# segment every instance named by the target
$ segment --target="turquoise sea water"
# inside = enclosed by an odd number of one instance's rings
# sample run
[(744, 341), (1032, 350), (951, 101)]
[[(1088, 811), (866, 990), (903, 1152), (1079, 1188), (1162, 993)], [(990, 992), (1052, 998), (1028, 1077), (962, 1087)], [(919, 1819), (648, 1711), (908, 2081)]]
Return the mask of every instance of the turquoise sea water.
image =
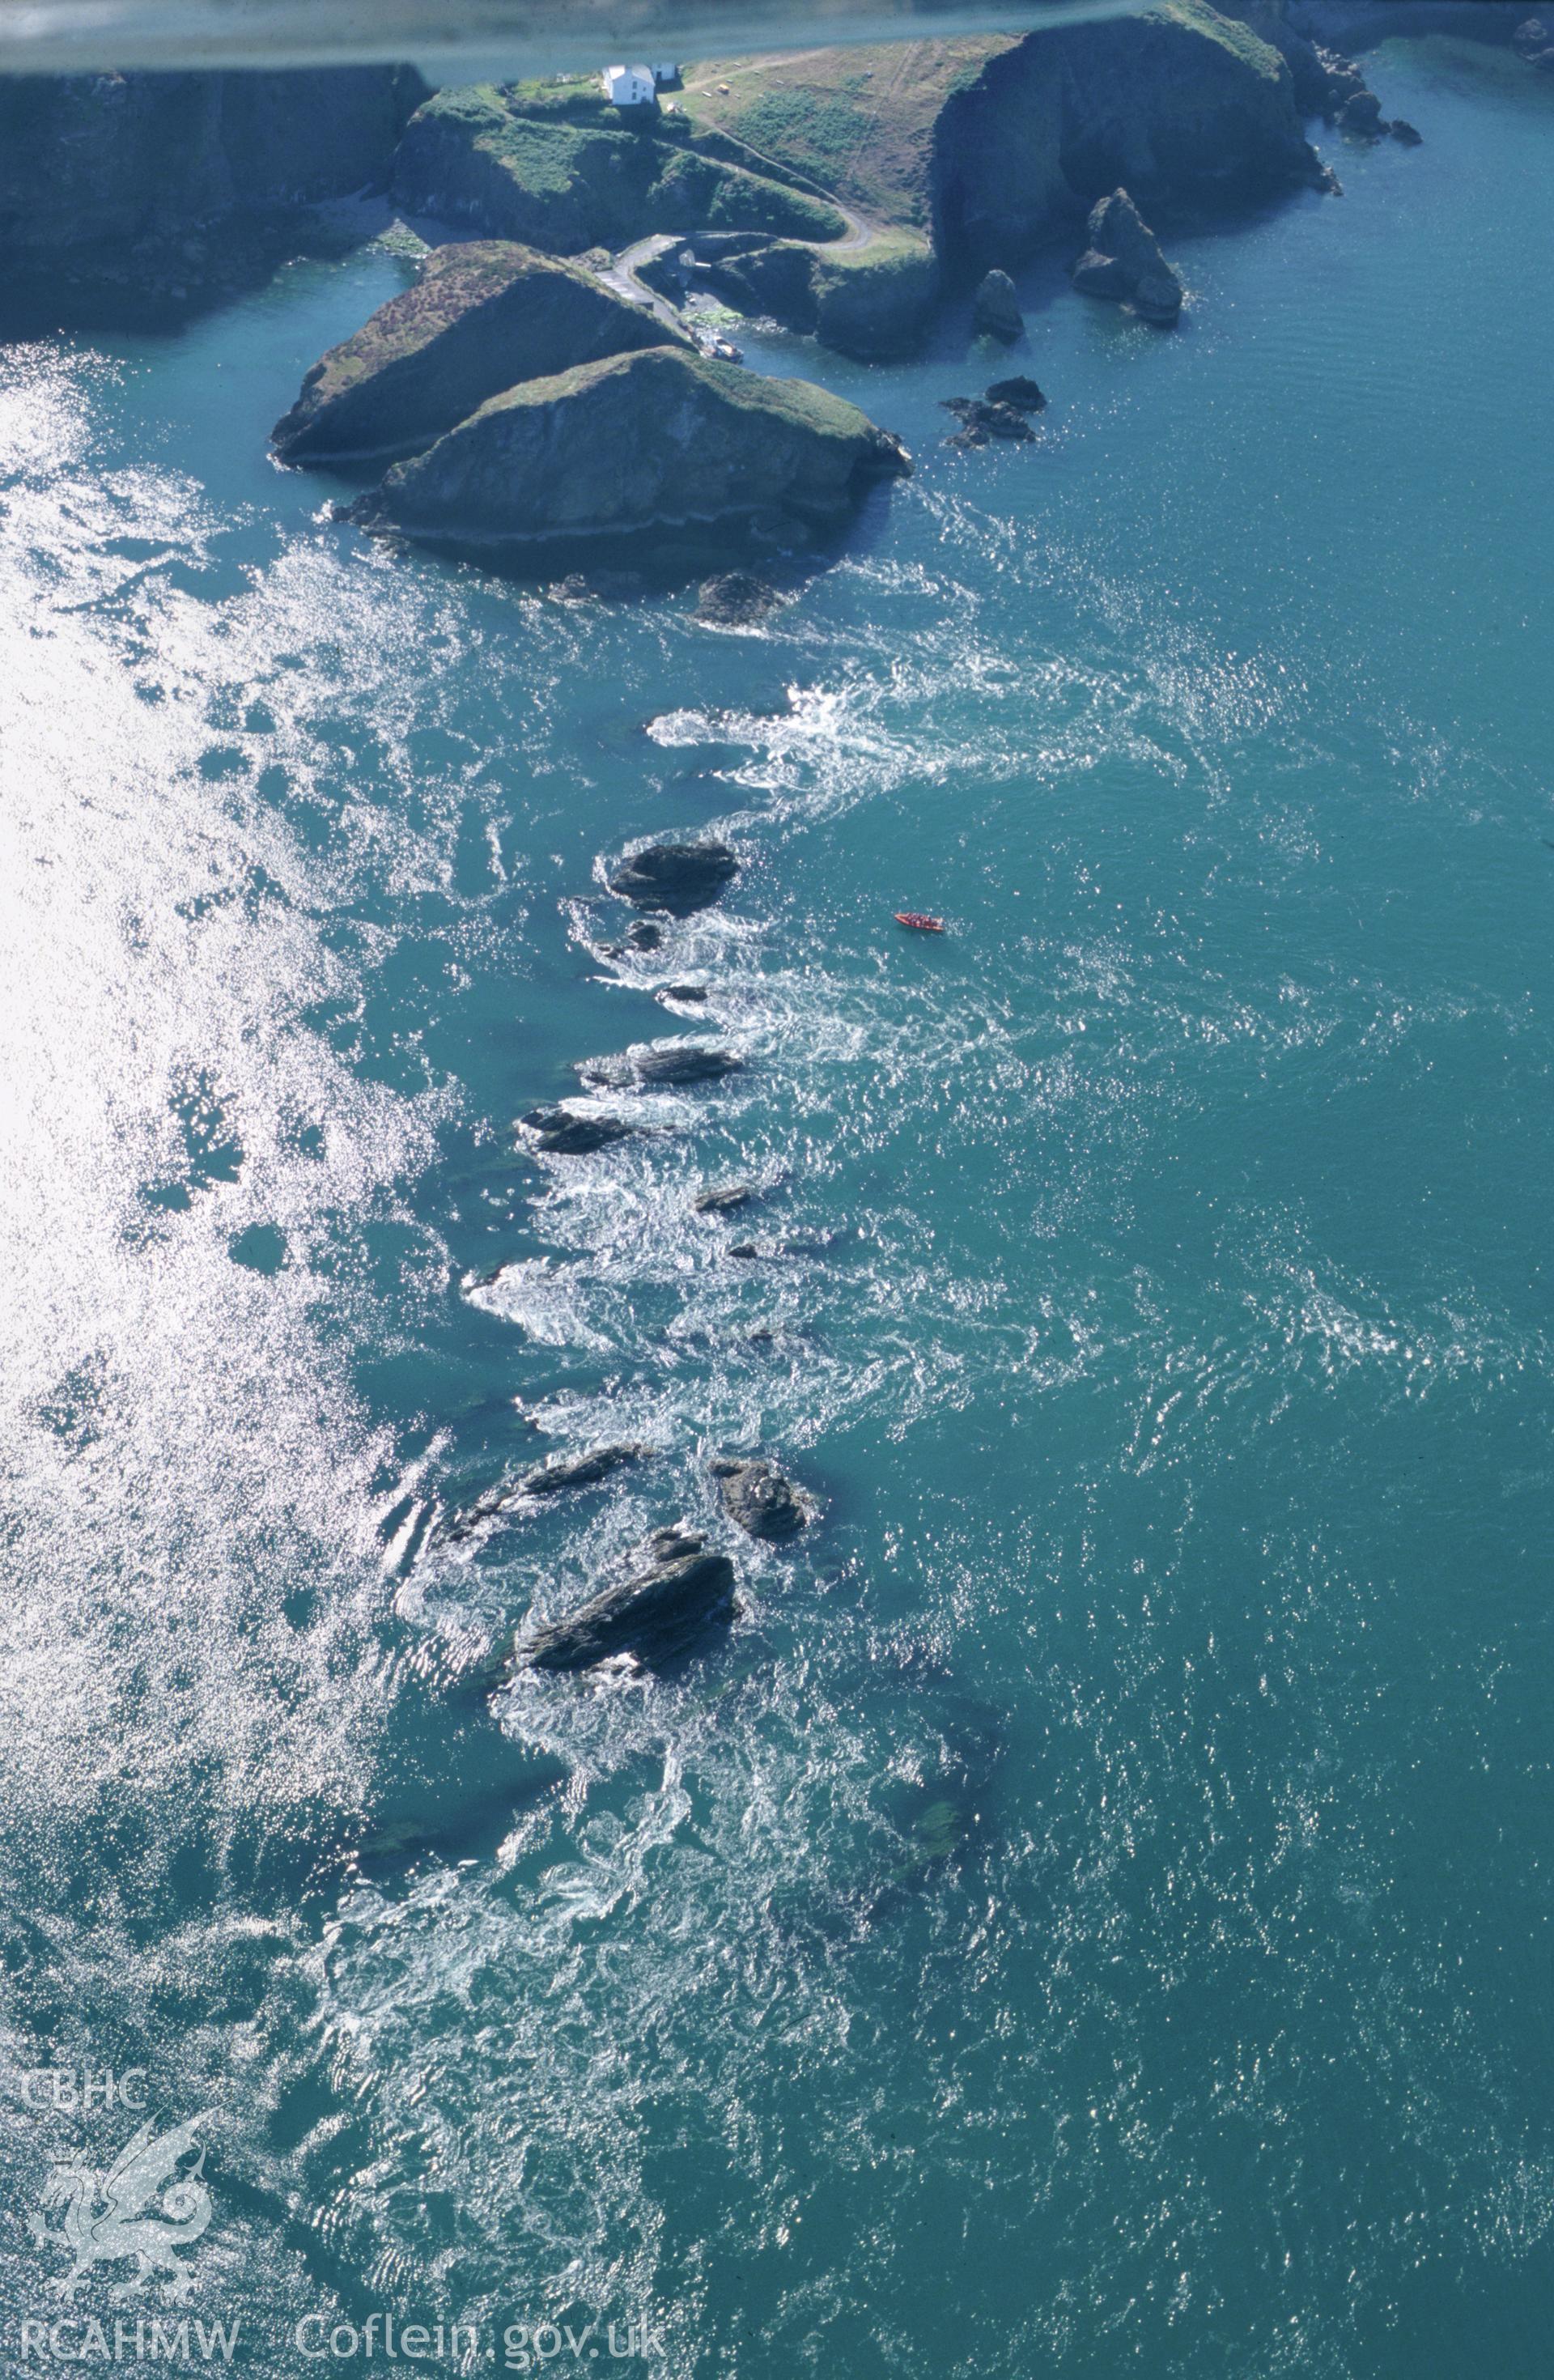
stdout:
[[(1430, 43), (1379, 52), (1372, 79), (1427, 145), (1337, 153), (1347, 193), (1173, 242), (1193, 304), (1167, 338), (1028, 273), (1029, 363), (1052, 398), (1035, 449), (950, 454), (935, 402), (988, 376), (953, 322), (925, 361), (871, 370), (773, 338), (749, 359), (823, 377), (908, 437), (918, 475), (874, 502), (842, 560), (759, 635), (709, 633), (682, 602), (571, 605), (362, 542), (324, 517), (334, 484), (272, 469), (263, 439), (310, 359), (402, 282), (392, 253), (309, 264), (174, 338), (32, 344), (3, 357), (5, 1417), (3, 2356), (10, 2371), (67, 2259), (27, 2232), (53, 2160), (111, 2163), (140, 2115), (41, 2106), (31, 2072), (139, 2070), (162, 2126), (200, 2115), (212, 2207), (189, 2312), (243, 2324), (237, 2361), (267, 2375), (385, 2362), (298, 2347), (299, 2319), (474, 2324), (473, 2370), (523, 2366), (507, 2325), (570, 2324), (562, 2370), (644, 2319), (628, 2370), (686, 2374), (1531, 2375), (1548, 2369), (1554, 2191), (1548, 2073), (1551, 1002), (1554, 91), (1504, 59)], [(530, 1611), (562, 1609), (654, 1524), (712, 1517), (705, 1458), (764, 1445), (826, 1503), (791, 1558), (740, 1546), (746, 1609), (731, 1638), (672, 1678), (485, 1698), (474, 1663)], [(717, 1033), (749, 1061), (730, 1087), (648, 1102), (663, 1135), (551, 1170), (516, 1153), (509, 1120), (572, 1087), (575, 1061), (674, 1030)], [(716, 828), (746, 860), (736, 893), (638, 964), (598, 956), (624, 920), (601, 873), (634, 840)], [(439, 1546), (436, 1519), (540, 1454), (628, 1436), (657, 1461), (469, 1549)], [(692, 1217), (694, 1191), (737, 1172), (770, 1186), (747, 1228)], [(703, 1026), (649, 996), (689, 977), (714, 986)], [(898, 905), (945, 911), (942, 942), (900, 937)], [(122, 2315), (100, 2265), (74, 2314)]]

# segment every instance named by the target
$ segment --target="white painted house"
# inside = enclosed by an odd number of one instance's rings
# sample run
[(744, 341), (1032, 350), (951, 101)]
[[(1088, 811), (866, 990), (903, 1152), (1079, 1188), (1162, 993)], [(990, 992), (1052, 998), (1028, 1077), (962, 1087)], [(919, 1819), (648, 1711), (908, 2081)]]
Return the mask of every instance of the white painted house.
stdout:
[(657, 89), (672, 88), (679, 79), (681, 70), (677, 62), (661, 62), (652, 64), (649, 69)]
[(656, 86), (653, 70), (646, 65), (613, 65), (603, 69), (603, 83), (607, 98), (619, 108), (655, 104)]

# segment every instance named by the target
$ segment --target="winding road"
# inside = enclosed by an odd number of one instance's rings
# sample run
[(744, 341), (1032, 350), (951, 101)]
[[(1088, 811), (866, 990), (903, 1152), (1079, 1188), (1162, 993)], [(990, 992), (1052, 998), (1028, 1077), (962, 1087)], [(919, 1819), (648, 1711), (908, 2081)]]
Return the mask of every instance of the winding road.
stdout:
[[(677, 332), (684, 331), (684, 319), (678, 309), (639, 278), (641, 267), (667, 251), (694, 240), (695, 234), (655, 234), (633, 243), (616, 254), (611, 264), (599, 271), (597, 278), (619, 297), (650, 310), (657, 319)], [(846, 227), (843, 236), (835, 240), (797, 242), (828, 254), (855, 252), (869, 245), (879, 235), (880, 227), (834, 195), (828, 195), (828, 201), (844, 218)]]

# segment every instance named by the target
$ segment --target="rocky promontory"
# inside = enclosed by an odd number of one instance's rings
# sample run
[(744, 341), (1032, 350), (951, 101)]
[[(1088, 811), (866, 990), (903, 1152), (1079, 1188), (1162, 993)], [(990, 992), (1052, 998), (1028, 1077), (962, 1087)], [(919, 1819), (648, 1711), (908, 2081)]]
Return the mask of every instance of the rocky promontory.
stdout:
[(611, 355), (662, 345), (672, 335), (650, 312), (614, 295), (581, 268), (510, 242), (467, 242), (437, 249), (429, 256), (417, 284), (380, 308), (355, 335), (328, 351), (306, 374), (298, 398), (272, 433), (282, 459), (301, 464), (395, 460), (420, 452), (492, 397), (522, 380), (546, 376)]
[(379, 488), (351, 509), (358, 523), (466, 551), (518, 557), (589, 541), (654, 544), (661, 558), (680, 531), (687, 554), (754, 535), (772, 540), (813, 536), (844, 521), (872, 480), (911, 468), (901, 443), (850, 404), (805, 381), (763, 379), (735, 365), (667, 346), (612, 358), (516, 386), (490, 400), (422, 455), (394, 466)]

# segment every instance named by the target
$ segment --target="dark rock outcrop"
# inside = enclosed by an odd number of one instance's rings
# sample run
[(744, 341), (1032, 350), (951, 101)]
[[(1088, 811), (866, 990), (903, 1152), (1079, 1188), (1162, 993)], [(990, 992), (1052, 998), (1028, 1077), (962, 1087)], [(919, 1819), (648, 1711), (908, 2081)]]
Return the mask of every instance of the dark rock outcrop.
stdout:
[(962, 425), (962, 433), (978, 433), (966, 443), (983, 443), (989, 436), (1018, 442), (1031, 442), (1035, 437), (1023, 410), (1008, 404), (976, 398), (955, 397), (941, 401), (942, 408), (955, 416)]
[(662, 1002), (703, 1005), (709, 998), (709, 986), (689, 983), (678, 983), (661, 987), (653, 995)]
[(608, 1059), (582, 1062), (577, 1070), (584, 1082), (619, 1087), (688, 1086), (719, 1080), (741, 1069), (744, 1062), (731, 1051), (701, 1044), (681, 1042), (664, 1045), (646, 1045)]
[(329, 351), (306, 374), (298, 398), (272, 434), (283, 459), (297, 463), (391, 460), (419, 453), (492, 398), (523, 379), (548, 376), (607, 356), (662, 345), (671, 334), (648, 310), (617, 297), (581, 269), (509, 242), (453, 243), (430, 254), (418, 283), (381, 307), (353, 336)]
[(1025, 412), (1038, 412), (1046, 409), (1047, 398), (1034, 380), (1025, 375), (1015, 375), (989, 383), (984, 393), (989, 403), (1011, 407)]
[(688, 573), (713, 552), (756, 540), (807, 540), (843, 523), (872, 480), (911, 468), (903, 446), (855, 407), (804, 380), (766, 380), (734, 364), (666, 345), (519, 384), (490, 400), (423, 454), (395, 465), (377, 490), (350, 509), (358, 523), (465, 551), (532, 559), (589, 540), (642, 549), (666, 568), (682, 554)]
[(1024, 321), (1014, 282), (1006, 272), (994, 267), (984, 275), (976, 291), (973, 302), (973, 329), (977, 334), (989, 336), (1006, 344), (1014, 344), (1024, 333)]
[(636, 1127), (620, 1119), (601, 1114), (578, 1114), (562, 1108), (528, 1111), (519, 1121), (532, 1134), (536, 1147), (542, 1154), (578, 1155), (592, 1154), (631, 1135)]
[(1416, 128), (1405, 119), (1396, 118), (1391, 120), (1387, 128), (1390, 137), (1401, 144), (1409, 147), (1422, 145), (1423, 137)]
[(763, 1459), (739, 1460), (717, 1459), (709, 1467), (718, 1481), (722, 1501), (730, 1518), (751, 1537), (778, 1542), (798, 1533), (813, 1516), (810, 1502), (769, 1462)]
[(567, 1617), (543, 1626), (514, 1645), (509, 1675), (533, 1671), (572, 1672), (586, 1670), (614, 1655), (629, 1652), (649, 1666), (684, 1651), (706, 1628), (733, 1619), (736, 1572), (727, 1555), (705, 1550), (705, 1541), (695, 1533), (674, 1529), (659, 1532), (649, 1544), (650, 1565), (621, 1583), (604, 1589)]
[(1087, 248), (1073, 267), (1074, 286), (1085, 294), (1128, 304), (1146, 320), (1161, 324), (1172, 323), (1179, 314), (1184, 296), (1181, 283), (1163, 257), (1158, 241), (1124, 188), (1098, 202), (1087, 220)]
[(764, 580), (747, 571), (734, 571), (710, 577), (699, 588), (695, 615), (706, 624), (722, 626), (747, 626), (759, 622), (777, 606), (779, 599), (774, 589)]
[(1342, 132), (1354, 137), (1375, 139), (1388, 129), (1381, 116), (1380, 102), (1373, 91), (1363, 88), (1353, 92), (1344, 102), (1336, 117), (1337, 128)]
[(598, 1448), (575, 1457), (557, 1456), (513, 1480), (485, 1492), (449, 1524), (443, 1535), (452, 1543), (471, 1536), (485, 1521), (499, 1518), (525, 1499), (541, 1499), (574, 1488), (580, 1488), (599, 1484), (620, 1468), (646, 1458), (653, 1450), (634, 1442)]
[(694, 1211), (703, 1214), (722, 1214), (735, 1211), (751, 1203), (759, 1196), (756, 1186), (744, 1182), (711, 1187), (699, 1193), (692, 1202)]
[[(714, 904), (735, 876), (739, 866), (735, 852), (724, 843), (710, 841), (698, 844), (667, 844), (650, 846), (635, 855), (610, 880), (610, 889), (637, 907), (685, 917)], [(637, 948), (655, 946), (634, 938), (658, 929), (633, 926), (628, 936)]]
[(595, 1448), (577, 1456), (556, 1456), (524, 1475), (516, 1484), (516, 1492), (524, 1497), (543, 1498), (575, 1488), (595, 1486), (620, 1469), (645, 1459), (653, 1450), (635, 1442), (625, 1442)]

